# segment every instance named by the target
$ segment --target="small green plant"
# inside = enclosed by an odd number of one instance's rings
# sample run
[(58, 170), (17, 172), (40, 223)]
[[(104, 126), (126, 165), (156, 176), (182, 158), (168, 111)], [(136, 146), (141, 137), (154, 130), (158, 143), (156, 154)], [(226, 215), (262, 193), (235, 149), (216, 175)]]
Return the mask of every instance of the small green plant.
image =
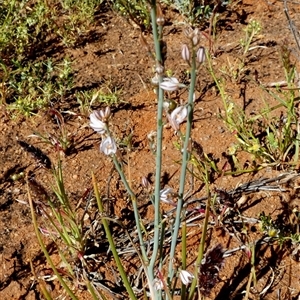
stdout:
[(32, 7), (26, 0), (14, 1), (8, 1), (4, 0), (1, 4), (0, 23), (0, 57), (6, 65), (12, 58), (15, 60), (20, 61), (31, 54), (34, 48), (41, 40), (46, 39), (47, 34), (51, 31), (52, 21), (52, 17), (51, 12), (48, 8), (45, 1), (36, 1)]
[[(214, 10), (221, 6), (226, 6), (229, 1), (222, 0), (212, 1), (208, 1), (206, 0), (202, 1), (180, 0), (162, 0), (163, 3), (170, 5), (177, 9), (180, 15), (184, 17), (188, 24), (195, 25), (204, 24), (202, 23), (207, 22), (214, 13)], [(213, 22), (217, 22), (215, 18)]]
[(81, 1), (77, 0), (65, 0), (61, 1), (62, 11), (66, 13), (62, 19), (62, 26), (57, 28), (56, 32), (61, 38), (64, 44), (68, 46), (73, 46), (80, 42), (83, 37), (87, 34), (91, 27), (94, 21), (94, 15), (97, 10), (103, 2), (105, 0), (85, 0)]
[(220, 71), (226, 78), (235, 82), (241, 82), (241, 80), (245, 78), (245, 70), (247, 70), (247, 59), (246, 54), (251, 50), (250, 46), (254, 38), (258, 35), (261, 30), (261, 24), (257, 21), (253, 20), (249, 22), (249, 23), (244, 30), (246, 34), (245, 33), (245, 38), (240, 40), (240, 44), (243, 50), (242, 56), (236, 55), (231, 60), (228, 56), (228, 64), (221, 67)]
[(7, 80), (5, 96), (6, 98), (2, 100), (9, 104), (8, 109), (13, 110), (26, 116), (28, 116), (33, 113), (48, 106), (52, 100), (59, 99), (63, 99), (71, 89), (73, 85), (73, 79), (71, 67), (71, 62), (67, 59), (65, 59), (61, 62), (55, 64), (49, 59), (45, 62), (29, 63), (24, 65), (16, 62), (13, 69), (8, 71), (9, 77)]
[(49, 40), (49, 36), (56, 37), (60, 37), (66, 45), (73, 45), (86, 33), (94, 19), (94, 14), (96, 9), (104, 0), (96, 0), (72, 1), (66, 0), (60, 1), (59, 5), (54, 9), (49, 1), (36, 0), (32, 3), (25, 0), (19, 0), (9, 1), (5, 0), (1, 2), (0, 25), (0, 57), (7, 64), (12, 59), (21, 61), (29, 56), (34, 56), (35, 51), (44, 45)]
[[(267, 92), (267, 96), (276, 100), (278, 104), (271, 107), (265, 100), (265, 108), (254, 116), (249, 115), (240, 107), (230, 99), (225, 90), (225, 83), (223, 78), (217, 78), (211, 64), (211, 59), (209, 59), (209, 70), (220, 92), (223, 102), (225, 112), (223, 116), (225, 122), (232, 133), (236, 136), (237, 144), (231, 146), (230, 155), (236, 160), (236, 152), (240, 150), (245, 151), (252, 155), (252, 158), (256, 166), (260, 166), (273, 165), (273, 166), (296, 165), (298, 160), (299, 152), (299, 133), (298, 114), (295, 108), (295, 101), (294, 78), (295, 70), (289, 58), (289, 54), (286, 49), (282, 49), (283, 64), (288, 88), (285, 90), (279, 90), (275, 92), (262, 87), (263, 90)], [(278, 112), (280, 108), (282, 111)]]
[[(54, 187), (54, 192), (56, 197), (52, 198), (46, 194), (44, 195), (48, 203), (43, 203), (33, 200), (30, 194), (30, 185), (32, 185), (32, 179), (28, 185), (28, 194), (32, 217), (35, 230), (40, 245), (55, 276), (70, 298), (75, 300), (78, 299), (72, 289), (73, 285), (82, 286), (86, 286), (94, 299), (99, 299), (93, 280), (98, 278), (91, 279), (88, 274), (90, 273), (88, 259), (85, 254), (88, 250), (89, 245), (87, 241), (89, 233), (88, 229), (91, 224), (87, 225), (84, 221), (86, 212), (80, 214), (76, 207), (71, 204), (65, 190), (62, 174), (61, 163), (59, 162), (57, 168), (53, 170), (56, 183), (56, 187)], [(43, 240), (42, 235), (48, 236), (52, 241), (54, 246), (60, 257), (61, 261), (60, 267), (55, 265)], [(43, 217), (42, 222), (37, 220), (36, 215), (37, 210)], [(49, 293), (42, 288), (44, 295), (47, 299), (51, 299)]]
[(130, 19), (131, 20), (136, 24), (143, 29), (149, 29), (150, 27), (150, 18), (149, 5), (149, 1), (145, 0), (118, 0), (116, 1), (112, 1), (113, 8), (123, 16)]
[(263, 213), (261, 213), (259, 217), (260, 221), (260, 227), (263, 232), (268, 236), (272, 238), (277, 238), (279, 237), (280, 229), (275, 225), (273, 220), (271, 216), (267, 216)]
[(0, 90), (0, 102), (9, 104), (9, 109), (19, 112), (27, 116), (42, 108), (49, 106), (51, 101), (65, 99), (73, 85), (72, 78), (71, 61), (66, 57), (62, 58), (60, 63), (47, 55), (44, 55), (54, 41), (57, 45), (61, 42), (66, 46), (72, 46), (84, 39), (87, 32), (91, 28), (96, 10), (102, 4), (103, 0), (70, 1), (66, 0), (61, 1), (57, 4), (41, 0), (32, 1), (20, 0), (8, 1), (4, 0), (1, 4), (0, 21), (0, 73), (1, 77)]
[(120, 99), (121, 93), (121, 91), (117, 90), (112, 91), (109, 87), (110, 86), (104, 86), (106, 87), (102, 87), (99, 89), (93, 89), (86, 91), (84, 91), (76, 92), (75, 97), (80, 106), (80, 109), (81, 113), (87, 116), (92, 110), (92, 107), (96, 107), (100, 105), (113, 106), (115, 106), (121, 103), (123, 101)]
[[(279, 243), (280, 247), (286, 246), (291, 247), (292, 244), (292, 249), (294, 248), (293, 252), (299, 252), (300, 242), (300, 236), (298, 230), (298, 225), (292, 224), (291, 220), (293, 213), (291, 213), (287, 219), (274, 220), (271, 215), (266, 215), (264, 212), (259, 215), (259, 227), (261, 231), (265, 236), (265, 239), (268, 239), (270, 241)], [(296, 254), (299, 255), (299, 253)]]
[(243, 49), (243, 55), (245, 56), (248, 52), (250, 48), (250, 46), (255, 36), (260, 33), (261, 29), (261, 26), (259, 22), (255, 20), (251, 20), (244, 30), (245, 32), (245, 38), (240, 40), (240, 43)]
[(200, 3), (200, 1), (179, 0), (176, 0), (172, 1), (174, 6), (178, 9), (179, 13), (185, 17), (188, 21), (190, 24), (199, 23), (204, 19), (208, 20), (212, 12), (212, 8), (209, 4), (205, 4), (206, 1)]
[(56, 130), (55, 134), (47, 133), (42, 134), (37, 132), (32, 135), (32, 136), (36, 136), (40, 138), (43, 142), (52, 146), (56, 152), (60, 152), (60, 151), (67, 155), (69, 155), (74, 149), (74, 143), (75, 145), (74, 137), (74, 133), (73, 135), (67, 131), (65, 124), (64, 119), (61, 113), (54, 109), (49, 109), (48, 112), (49, 115), (55, 118), (57, 122), (58, 130)]

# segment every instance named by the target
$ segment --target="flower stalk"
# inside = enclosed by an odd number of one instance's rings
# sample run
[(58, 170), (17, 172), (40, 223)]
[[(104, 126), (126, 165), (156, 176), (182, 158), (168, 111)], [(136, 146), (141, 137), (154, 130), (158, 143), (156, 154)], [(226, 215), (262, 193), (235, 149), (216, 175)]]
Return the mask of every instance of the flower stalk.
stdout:
[(143, 260), (144, 258), (144, 262), (147, 266), (148, 262), (148, 258), (146, 252), (144, 243), (143, 238), (141, 225), (140, 218), (137, 205), (136, 196), (135, 194), (130, 187), (128, 181), (127, 181), (124, 173), (115, 155), (113, 155), (113, 161), (116, 168), (127, 191), (129, 194), (132, 202), (134, 213), (135, 221), (137, 228), (139, 240), (139, 244), (141, 249)]
[[(159, 250), (160, 232), (160, 227), (159, 227), (161, 218), (160, 213), (160, 187), (162, 160), (162, 150), (163, 128), (163, 110), (164, 92), (161, 88), (157, 87), (156, 89), (158, 97), (157, 118), (157, 136), (156, 159), (155, 188), (154, 197), (154, 208), (155, 212), (154, 219), (154, 241), (153, 250), (150, 262), (148, 268), (149, 279), (152, 281), (154, 280), (154, 267)], [(156, 69), (163, 69), (163, 61), (161, 47), (161, 40), (160, 38), (162, 30), (162, 25), (157, 26), (156, 21), (157, 17), (156, 12), (157, 9), (156, 0), (151, 0), (151, 12), (152, 30), (155, 49), (156, 65)], [(162, 71), (157, 73), (158, 85), (163, 81), (163, 75)]]
[[(187, 119), (186, 130), (184, 140), (182, 159), (180, 178), (177, 207), (174, 227), (172, 237), (169, 262), (168, 277), (169, 282), (171, 282), (174, 275), (173, 265), (173, 261), (178, 238), (181, 221), (184, 217), (185, 213), (185, 210), (183, 210), (184, 192), (186, 179), (187, 167), (190, 155), (188, 149), (190, 141), (191, 131), (193, 119), (194, 97), (194, 93), (196, 81), (196, 71), (197, 67), (196, 62), (196, 54), (194, 46), (192, 51), (191, 72), (191, 81), (189, 89), (188, 103), (187, 108)], [(186, 245), (186, 233), (182, 238), (182, 245)], [(182, 263), (185, 267), (186, 263), (186, 254), (182, 258)]]

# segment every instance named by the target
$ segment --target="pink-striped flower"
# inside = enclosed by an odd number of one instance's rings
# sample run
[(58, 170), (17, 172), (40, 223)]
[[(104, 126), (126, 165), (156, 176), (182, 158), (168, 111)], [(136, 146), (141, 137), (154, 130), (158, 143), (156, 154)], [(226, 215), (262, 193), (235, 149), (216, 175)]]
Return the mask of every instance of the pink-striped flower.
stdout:
[(110, 155), (115, 154), (117, 150), (117, 146), (115, 140), (110, 136), (106, 136), (108, 137), (103, 138), (101, 143), (100, 146), (100, 151), (104, 153), (106, 155)]
[(107, 131), (107, 125), (106, 123), (102, 121), (103, 115), (102, 116), (102, 111), (95, 111), (90, 114), (90, 125), (94, 131), (95, 131), (101, 134), (105, 134)]
[(194, 275), (188, 271), (184, 270), (181, 270), (179, 274), (180, 279), (184, 285), (189, 285), (187, 284), (191, 283), (194, 278)]
[(171, 113), (172, 114), (167, 114), (167, 119), (168, 117), (169, 122), (173, 129), (177, 132), (179, 129), (179, 125), (186, 120), (187, 116), (187, 107), (185, 106), (178, 106), (178, 107), (174, 109)]
[(186, 86), (182, 84), (176, 79), (178, 78), (172, 77), (167, 77), (162, 80), (164, 81), (160, 83), (160, 88), (166, 91), (173, 92), (171, 91), (175, 91), (179, 88), (184, 87)]

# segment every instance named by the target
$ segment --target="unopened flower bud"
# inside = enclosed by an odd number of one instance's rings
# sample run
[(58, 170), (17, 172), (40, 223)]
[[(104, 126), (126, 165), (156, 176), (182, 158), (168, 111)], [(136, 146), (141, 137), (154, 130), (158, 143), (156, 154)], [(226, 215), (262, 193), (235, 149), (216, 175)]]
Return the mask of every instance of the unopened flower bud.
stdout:
[(194, 46), (197, 46), (198, 45), (200, 38), (199, 33), (199, 29), (197, 28), (193, 31), (192, 42)]
[(193, 35), (193, 32), (192, 28), (188, 27), (190, 28), (186, 28), (184, 31), (184, 34), (190, 39), (192, 39)]
[(165, 19), (164, 18), (160, 16), (161, 17), (157, 17), (156, 22), (158, 26), (164, 26), (165, 22)]
[(165, 21), (161, 7), (157, 2), (156, 8), (157, 10), (156, 14), (157, 12), (157, 17), (156, 22), (158, 26), (163, 26), (165, 23)]
[(147, 139), (152, 142), (154, 142), (156, 138), (157, 133), (155, 132), (157, 131), (151, 131), (151, 132), (147, 134)]
[(146, 52), (151, 53), (150, 47), (143, 34), (141, 32), (140, 37), (140, 42), (143, 48), (143, 50), (144, 48)]
[(197, 46), (199, 42), (199, 37), (197, 36), (193, 36), (192, 40), (193, 46)]
[(193, 100), (194, 104), (196, 100), (196, 95), (197, 94), (193, 93)]
[(151, 131), (151, 132), (147, 134), (148, 144), (149, 142), (150, 149), (154, 154), (156, 150), (156, 135), (157, 135), (156, 131)]
[(188, 46), (185, 44), (183, 44), (182, 47), (182, 52), (181, 52), (183, 60), (189, 63), (190, 57), (190, 52)]
[(193, 32), (193, 34), (199, 36), (200, 32), (199, 28), (195, 28)]
[(156, 73), (154, 77), (151, 79), (151, 82), (154, 86), (158, 86), (159, 84), (159, 79), (157, 73)]
[(157, 75), (162, 75), (164, 71), (164, 67), (160, 64), (159, 63), (156, 67), (156, 71)]
[(206, 57), (205, 54), (205, 49), (204, 47), (200, 47), (198, 50), (196, 56), (197, 54), (197, 60), (199, 63), (203, 63), (204, 62)]
[(252, 256), (252, 252), (250, 248), (248, 247), (247, 246), (244, 250), (249, 260), (250, 260)]
[(160, 279), (156, 278), (155, 278), (153, 282), (153, 286), (156, 291), (162, 290), (164, 287), (163, 283)]
[(166, 100), (163, 103), (163, 107), (167, 112), (171, 112), (176, 108), (177, 104), (174, 100), (168, 100), (170, 99)]

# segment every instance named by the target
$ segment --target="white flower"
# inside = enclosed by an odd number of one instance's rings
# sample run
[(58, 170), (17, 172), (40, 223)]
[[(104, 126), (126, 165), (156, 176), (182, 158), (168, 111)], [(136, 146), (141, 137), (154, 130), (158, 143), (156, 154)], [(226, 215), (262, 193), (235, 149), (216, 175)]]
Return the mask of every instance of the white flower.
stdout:
[(153, 286), (156, 291), (161, 290), (162, 290), (164, 286), (162, 281), (160, 279), (156, 278), (153, 280)]
[(160, 88), (167, 91), (175, 91), (179, 88), (181, 87), (185, 87), (186, 86), (182, 84), (174, 77), (166, 77), (168, 78), (164, 78), (162, 83), (160, 83)]
[(171, 118), (175, 120), (178, 124), (181, 124), (186, 119), (187, 115), (187, 107), (185, 106), (180, 106), (178, 107), (172, 111), (171, 116)]
[(175, 131), (178, 131), (179, 129), (179, 125), (183, 122), (184, 122), (187, 116), (187, 110), (186, 106), (180, 106), (173, 110), (171, 114), (167, 114), (167, 119), (168, 117), (169, 122)]
[(102, 116), (102, 111), (94, 111), (94, 112), (90, 114), (90, 125), (94, 131), (95, 131), (101, 134), (105, 134), (107, 130), (107, 126), (106, 123), (101, 120), (103, 115)]
[(115, 141), (112, 137), (108, 136), (108, 137), (103, 138), (101, 143), (100, 146), (100, 151), (104, 153), (106, 155), (110, 155), (115, 154), (117, 150), (117, 146)]
[(191, 283), (194, 278), (194, 275), (188, 271), (184, 270), (181, 270), (179, 275), (180, 279), (184, 285), (189, 285), (187, 284)]
[(173, 189), (168, 187), (163, 189), (160, 192), (160, 200), (163, 202), (170, 204), (170, 203), (172, 204), (173, 203), (172, 199)]

